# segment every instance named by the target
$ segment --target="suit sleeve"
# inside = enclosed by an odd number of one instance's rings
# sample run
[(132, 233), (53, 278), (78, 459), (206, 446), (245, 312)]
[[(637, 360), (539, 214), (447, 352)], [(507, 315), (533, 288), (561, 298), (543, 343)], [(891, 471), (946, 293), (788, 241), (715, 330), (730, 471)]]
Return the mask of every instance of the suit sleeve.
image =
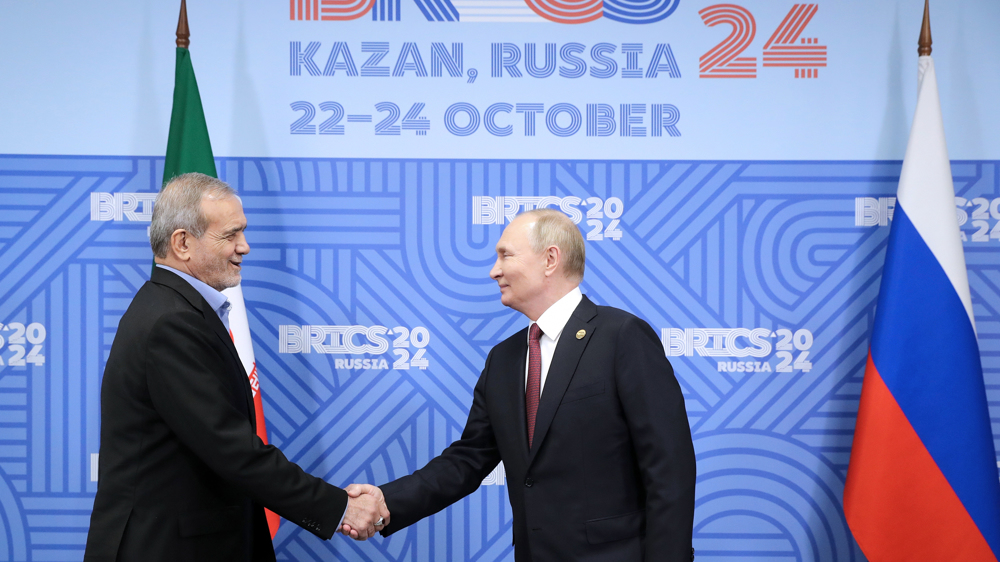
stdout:
[(232, 369), (211, 344), (215, 337), (199, 314), (193, 311), (168, 315), (158, 320), (151, 332), (146, 353), (147, 386), (154, 407), (178, 439), (224, 480), (240, 488), (252, 499), (326, 540), (333, 535), (347, 505), (346, 492), (304, 472), (300, 467), (289, 461), (277, 447), (264, 444), (256, 435), (249, 420), (231, 404), (233, 388), (238, 388)]
[(634, 445), (639, 468), (646, 493), (645, 559), (652, 561), (689, 562), (691, 557), (696, 472), (694, 452), (688, 419), (681, 390), (660, 341), (651, 327), (646, 322), (634, 317), (626, 321), (619, 332), (616, 347), (615, 374), (620, 398)]
[(500, 457), (486, 403), (486, 390), (490, 361), (489, 357), (474, 390), (473, 402), (465, 428), (460, 439), (452, 444), (424, 467), (411, 474), (380, 486), (385, 497), (387, 507), (391, 515), (390, 524), (380, 532), (383, 536), (387, 536), (445, 508), (475, 491), (500, 461)]

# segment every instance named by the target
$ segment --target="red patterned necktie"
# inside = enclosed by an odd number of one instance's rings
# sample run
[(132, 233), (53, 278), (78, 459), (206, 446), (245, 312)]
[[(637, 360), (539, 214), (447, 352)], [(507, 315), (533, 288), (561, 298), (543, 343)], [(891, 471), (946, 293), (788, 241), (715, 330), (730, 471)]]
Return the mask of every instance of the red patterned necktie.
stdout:
[(529, 332), (528, 372), (525, 398), (527, 422), (527, 431), (530, 449), (532, 443), (540, 392), (541, 368), (541, 362), (540, 339), (543, 333), (536, 322), (531, 325)]

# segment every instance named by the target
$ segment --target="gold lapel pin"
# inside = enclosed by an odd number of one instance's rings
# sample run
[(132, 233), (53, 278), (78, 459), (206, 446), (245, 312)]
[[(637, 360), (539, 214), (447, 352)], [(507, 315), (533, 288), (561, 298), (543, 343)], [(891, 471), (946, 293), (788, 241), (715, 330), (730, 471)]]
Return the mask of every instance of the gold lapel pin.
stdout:
[(576, 333), (576, 337), (579, 341), (579, 339), (583, 339), (586, 335), (586, 330), (582, 330), (582, 329)]

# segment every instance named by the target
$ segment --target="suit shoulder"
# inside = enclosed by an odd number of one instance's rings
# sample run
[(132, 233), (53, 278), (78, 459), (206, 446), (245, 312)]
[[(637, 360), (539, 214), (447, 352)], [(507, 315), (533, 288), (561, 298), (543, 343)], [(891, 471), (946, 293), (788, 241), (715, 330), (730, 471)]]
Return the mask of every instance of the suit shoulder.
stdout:
[(648, 324), (648, 322), (632, 313), (615, 307), (607, 306), (597, 306), (598, 314), (598, 319), (602, 322), (620, 324), (633, 323)]
[(120, 328), (132, 326), (152, 326), (158, 322), (166, 316), (188, 313), (197, 314), (197, 310), (181, 295), (173, 289), (167, 286), (148, 281), (138, 291), (125, 312), (120, 323)]
[(642, 339), (650, 338), (658, 341), (659, 338), (655, 329), (644, 319), (630, 312), (610, 306), (597, 306), (598, 312), (595, 319), (604, 329), (621, 337), (630, 338), (642, 337)]

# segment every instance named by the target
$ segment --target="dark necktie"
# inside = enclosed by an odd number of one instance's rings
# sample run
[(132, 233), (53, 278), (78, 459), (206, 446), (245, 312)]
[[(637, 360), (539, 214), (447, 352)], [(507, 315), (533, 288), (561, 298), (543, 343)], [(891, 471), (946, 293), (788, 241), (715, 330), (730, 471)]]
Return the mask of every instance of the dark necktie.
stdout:
[(529, 450), (532, 444), (540, 393), (541, 371), (541, 362), (540, 339), (543, 333), (536, 322), (531, 325), (529, 332), (528, 374), (527, 378), (525, 400), (526, 405), (527, 431), (529, 442)]

